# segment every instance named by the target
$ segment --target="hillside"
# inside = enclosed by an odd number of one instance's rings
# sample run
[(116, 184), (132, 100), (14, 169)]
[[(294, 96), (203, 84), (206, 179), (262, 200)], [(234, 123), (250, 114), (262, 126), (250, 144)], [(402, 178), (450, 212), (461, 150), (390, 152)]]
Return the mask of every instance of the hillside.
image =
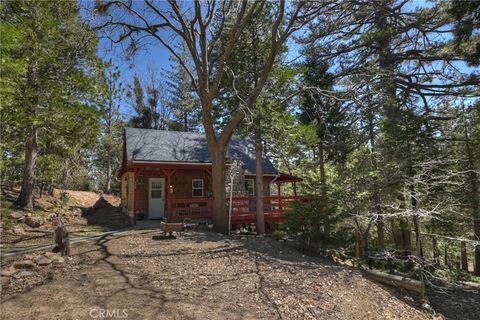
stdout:
[[(112, 195), (104, 195), (103, 197), (106, 201), (106, 205), (115, 210), (102, 210), (102, 207), (97, 210), (90, 210), (98, 203), (102, 196), (94, 192), (76, 191), (67, 190), (66, 194), (62, 194), (59, 190), (55, 190), (53, 196), (47, 195), (42, 195), (42, 197), (35, 197), (36, 206), (34, 210), (30, 211), (20, 210), (14, 206), (14, 201), (18, 195), (19, 189), (9, 190), (2, 189), (1, 218), (2, 237), (1, 246), (3, 248), (25, 246), (34, 244), (51, 243), (51, 234), (50, 219), (53, 214), (57, 214), (61, 216), (65, 223), (68, 229), (73, 235), (78, 234), (86, 234), (115, 229), (128, 225), (127, 217), (122, 216), (117, 208), (120, 203), (120, 199)], [(37, 226), (33, 223), (27, 224), (27, 219), (36, 222)]]

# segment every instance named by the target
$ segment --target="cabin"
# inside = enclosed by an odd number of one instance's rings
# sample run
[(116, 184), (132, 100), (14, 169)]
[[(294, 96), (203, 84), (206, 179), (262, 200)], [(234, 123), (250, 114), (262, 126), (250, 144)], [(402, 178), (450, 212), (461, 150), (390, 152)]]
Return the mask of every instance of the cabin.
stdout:
[[(131, 217), (134, 222), (138, 219), (163, 219), (169, 222), (203, 219), (213, 220), (213, 196), (211, 184), (212, 166), (205, 135), (196, 133), (133, 128), (126, 128), (124, 132), (122, 156), (122, 162), (118, 175), (121, 179), (121, 192), (122, 210)], [(231, 213), (232, 225), (255, 222), (256, 203), (255, 198), (255, 143), (250, 139), (244, 139), (233, 136), (227, 151), (227, 173), (226, 184), (228, 203), (224, 213)], [(292, 201), (308, 201), (304, 196), (281, 196), (281, 185), (285, 183), (297, 184), (302, 179), (278, 171), (266, 156), (263, 163), (264, 203), (265, 220), (268, 225), (282, 220), (282, 215), (289, 207), (288, 203)], [(232, 193), (232, 209), (228, 207)]]

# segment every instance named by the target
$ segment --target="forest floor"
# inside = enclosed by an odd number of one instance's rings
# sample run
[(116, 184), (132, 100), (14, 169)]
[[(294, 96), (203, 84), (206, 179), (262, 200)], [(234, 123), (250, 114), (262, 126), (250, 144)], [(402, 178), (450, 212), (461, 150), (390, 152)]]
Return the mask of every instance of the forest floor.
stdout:
[(357, 269), (338, 265), (325, 259), (305, 256), (294, 250), (289, 249), (276, 240), (268, 237), (228, 237), (209, 231), (192, 231), (176, 239), (160, 236), (156, 231), (138, 231), (123, 237), (108, 236), (95, 242), (79, 244), (73, 247), (72, 260), (36, 270), (30, 278), (13, 279), (3, 289), (1, 312), (5, 319), (91, 319), (100, 309), (125, 310), (129, 319), (357, 319), (427, 319), (429, 314), (423, 313), (408, 295), (370, 281), (362, 276)]
[[(93, 192), (67, 190), (69, 197), (62, 202), (59, 190), (55, 190), (53, 197), (45, 194), (41, 197), (35, 196), (35, 209), (31, 211), (23, 211), (16, 208), (13, 204), (14, 200), (18, 197), (19, 189), (9, 190), (2, 189), (1, 200), (1, 241), (0, 248), (4, 249), (19, 248), (33, 245), (52, 244), (52, 236), (51, 221), (49, 217), (53, 214), (57, 214), (61, 216), (72, 236), (86, 236), (92, 234), (96, 234), (103, 231), (115, 230), (129, 226), (128, 218), (122, 214), (118, 208), (121, 199), (112, 195), (104, 195), (103, 197), (107, 202), (101, 210), (96, 210), (94, 214), (82, 214), (85, 210), (94, 206), (100, 199), (100, 195)], [(16, 214), (28, 214), (35, 218), (41, 218), (44, 222), (41, 226), (33, 228), (22, 222), (11, 217)]]
[[(42, 267), (35, 265), (2, 281), (0, 319), (94, 319), (108, 311), (117, 318), (136, 319), (386, 319), (443, 319), (442, 313), (447, 319), (478, 319), (480, 302), (478, 289), (447, 285), (438, 290), (430, 290), (426, 296), (435, 311), (422, 309), (422, 304), (414, 294), (377, 283), (365, 278), (359, 269), (337, 264), (326, 258), (306, 256), (284, 243), (270, 237), (246, 236), (224, 236), (208, 230), (191, 230), (176, 238), (164, 237), (158, 230), (131, 230), (119, 235), (106, 235), (98, 240), (73, 244), (71, 259), (56, 261)], [(118, 208), (110, 206), (93, 212), (86, 224), (94, 221), (106, 229), (105, 220), (118, 214)], [(2, 272), (21, 260), (38, 258), (38, 253), (2, 258)], [(95, 199), (90, 195), (83, 194), (84, 206), (91, 206)]]

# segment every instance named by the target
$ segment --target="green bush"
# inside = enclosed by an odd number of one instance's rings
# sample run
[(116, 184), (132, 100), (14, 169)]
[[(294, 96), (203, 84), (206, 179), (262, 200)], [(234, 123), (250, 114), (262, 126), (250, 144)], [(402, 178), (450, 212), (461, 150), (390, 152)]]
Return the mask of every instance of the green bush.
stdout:
[(95, 184), (92, 178), (87, 176), (75, 176), (69, 187), (73, 190), (84, 191), (94, 191), (95, 189)]
[(292, 210), (285, 214), (286, 221), (280, 224), (280, 228), (289, 235), (299, 236), (305, 239), (313, 239), (322, 241), (329, 244), (344, 244), (349, 237), (347, 236), (348, 232), (345, 228), (340, 227), (339, 223), (343, 217), (337, 213), (333, 206), (328, 207), (322, 197), (314, 196), (310, 205), (299, 202), (295, 202), (291, 203)]
[(480, 282), (480, 277), (476, 276), (472, 273), (459, 269), (436, 269), (435, 271), (435, 275), (440, 276), (438, 277), (450, 279), (457, 281), (465, 281), (476, 282)]
[(285, 231), (278, 229), (277, 229), (272, 232), (272, 236), (278, 239), (281, 239), (287, 236), (287, 233)]

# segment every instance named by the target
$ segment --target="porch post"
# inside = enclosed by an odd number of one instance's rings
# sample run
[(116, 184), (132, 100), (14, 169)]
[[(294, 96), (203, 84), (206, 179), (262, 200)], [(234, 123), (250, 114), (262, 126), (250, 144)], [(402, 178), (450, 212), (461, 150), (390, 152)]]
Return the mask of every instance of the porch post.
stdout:
[(134, 169), (133, 189), (133, 224), (136, 225), (136, 199), (137, 181), (137, 169)]
[(170, 207), (170, 177), (169, 170), (165, 170), (167, 171), (164, 171), (166, 178), (166, 188), (165, 186), (166, 192), (166, 198), (165, 196), (166, 202), (166, 210), (165, 217), (167, 222), (168, 220), (168, 216), (170, 213), (171, 208)]
[[(281, 184), (279, 183), (277, 183), (278, 196), (280, 197), (281, 195)], [(281, 205), (282, 201), (283, 200), (279, 198), (278, 201), (279, 206), (279, 210), (281, 210), (284, 208)]]
[(166, 192), (165, 200), (166, 202), (166, 218), (168, 222), (168, 217), (171, 212), (171, 204), (170, 197), (171, 199), (170, 190), (170, 184), (172, 183), (171, 179), (176, 169), (163, 169), (162, 167), (162, 172), (163, 172), (166, 178), (165, 180), (166, 188), (165, 186)]

